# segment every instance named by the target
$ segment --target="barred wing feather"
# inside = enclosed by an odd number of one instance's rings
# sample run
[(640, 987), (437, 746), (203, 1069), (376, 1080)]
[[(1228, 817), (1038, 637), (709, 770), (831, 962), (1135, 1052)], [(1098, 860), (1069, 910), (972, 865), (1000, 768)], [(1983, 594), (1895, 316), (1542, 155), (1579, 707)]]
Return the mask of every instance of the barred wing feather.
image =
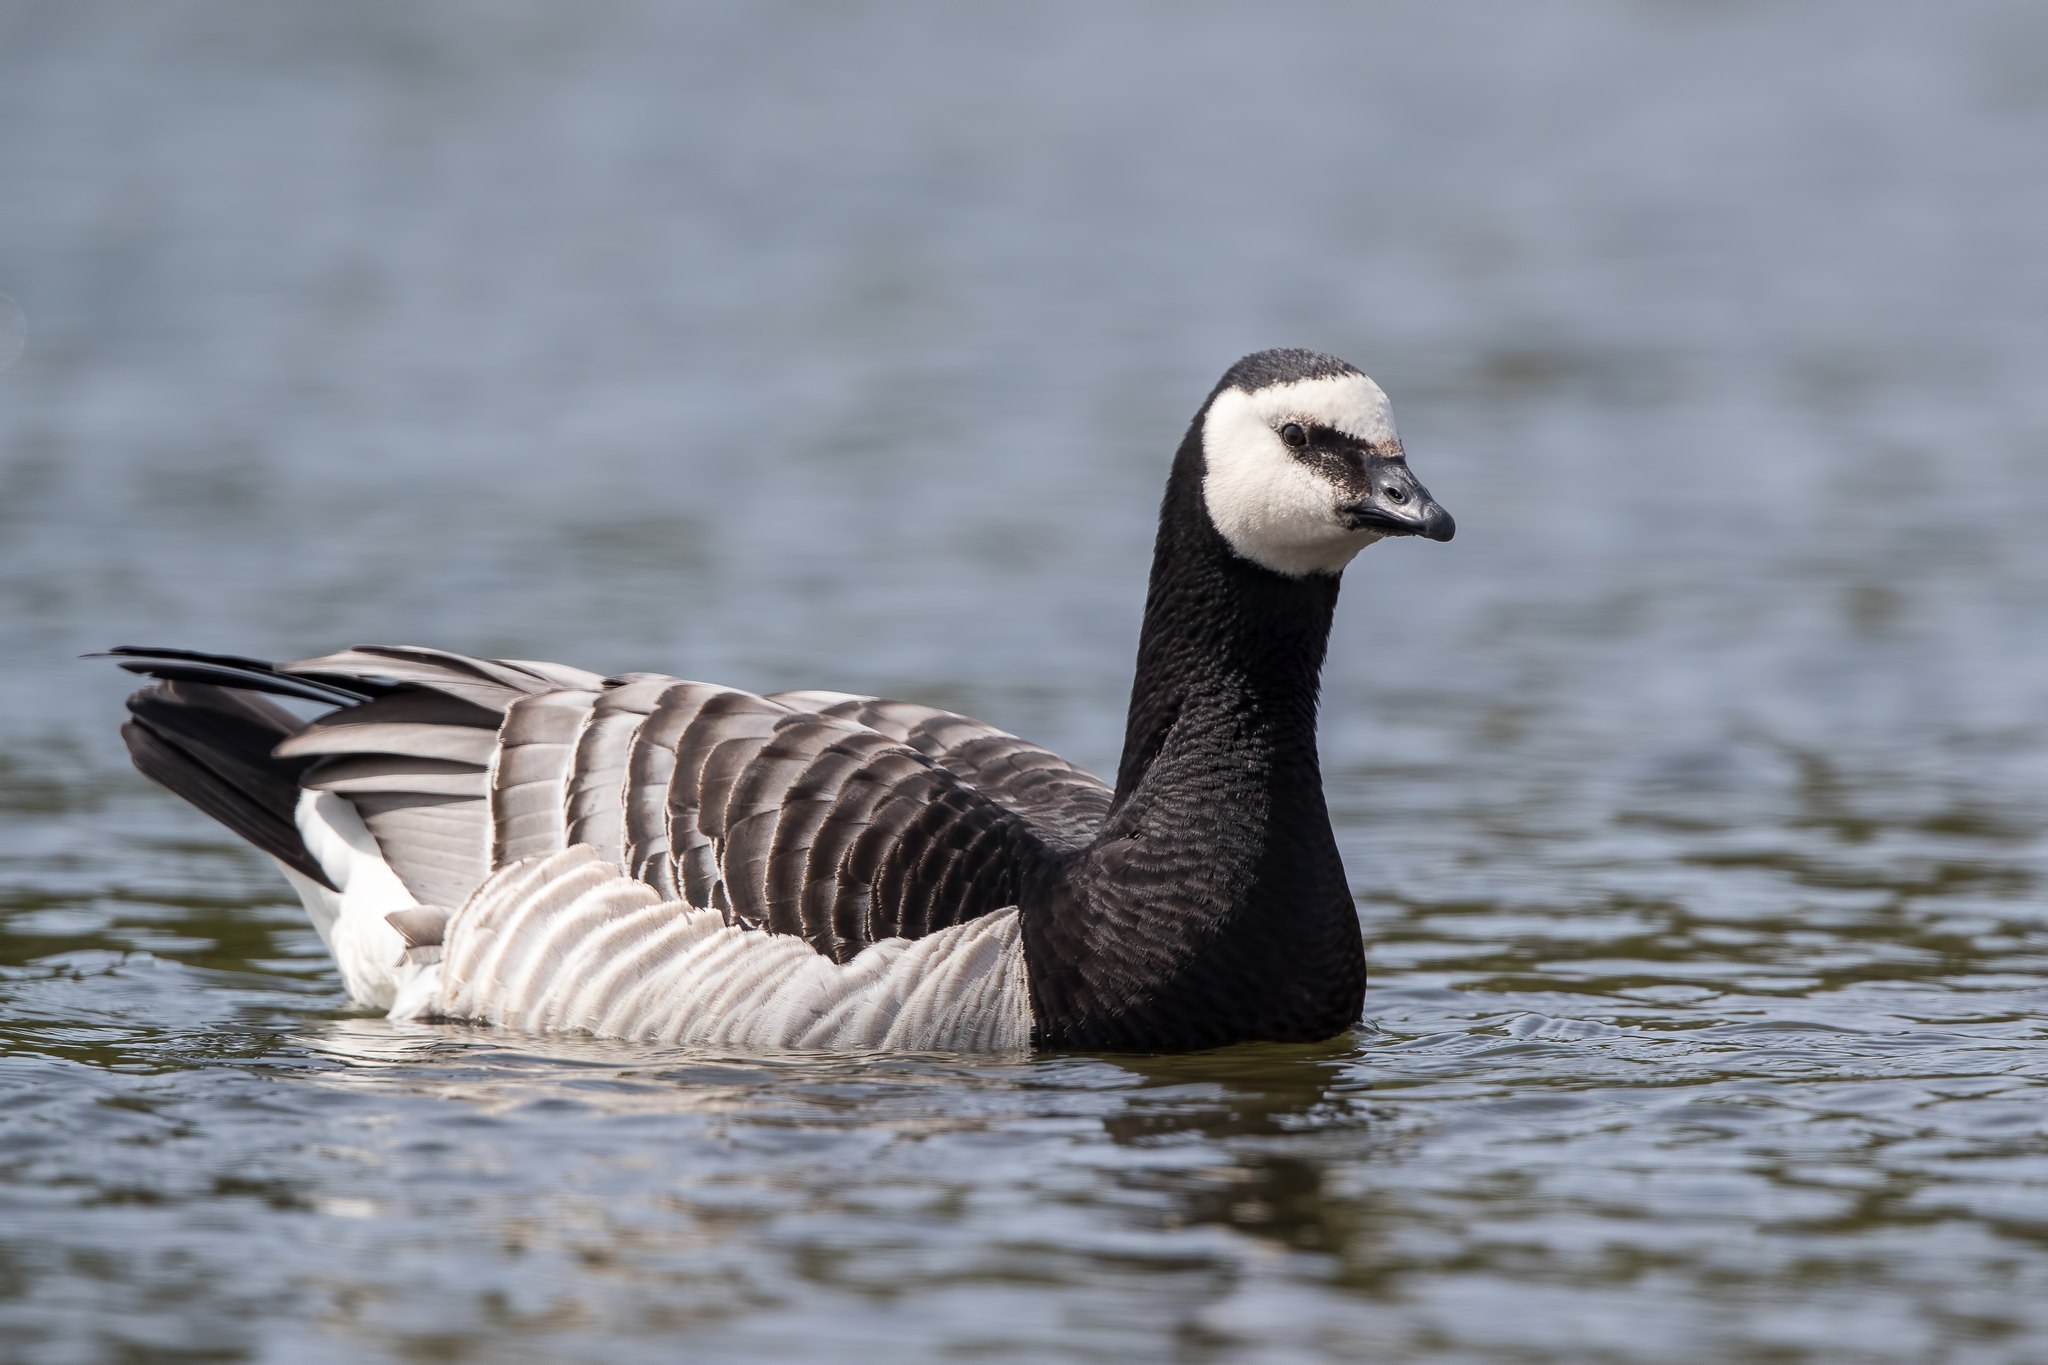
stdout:
[(978, 1051), (1020, 1049), (1030, 1045), (1031, 1015), (1015, 909), (989, 914), (912, 942), (898, 937), (873, 944), (844, 964), (830, 961), (795, 938), (742, 929), (709, 909), (678, 908), (644, 883), (628, 878), (587, 844), (518, 860), (496, 871), (462, 908), (409, 949), (415, 963), (391, 1013), (398, 1018), (473, 1020), (532, 1031), (573, 1030), (629, 1039), (741, 1049), (920, 1049)]
[(718, 912), (721, 923), (795, 939), (835, 964), (889, 939), (918, 939), (1016, 904), (1019, 881), (1034, 861), (1088, 839), (1108, 806), (1108, 788), (1046, 750), (966, 717), (913, 704), (811, 691), (769, 697), (646, 673), (607, 678), (551, 664), (482, 659), (414, 647), (360, 647), (276, 670), (313, 685), (357, 690), (366, 699), (317, 719), (277, 748), (280, 756), (316, 759), (301, 781), (308, 789), (345, 795), (357, 808), (395, 874), (424, 905), (459, 906), (492, 872), (587, 845), (603, 865), (645, 885), (656, 899)]

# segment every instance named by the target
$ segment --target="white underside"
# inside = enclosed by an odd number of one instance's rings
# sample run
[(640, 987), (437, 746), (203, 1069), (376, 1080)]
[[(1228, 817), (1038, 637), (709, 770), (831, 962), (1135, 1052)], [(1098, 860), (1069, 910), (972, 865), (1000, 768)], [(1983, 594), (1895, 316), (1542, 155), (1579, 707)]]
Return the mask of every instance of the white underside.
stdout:
[(404, 940), (384, 917), (417, 903), (385, 861), (373, 836), (347, 799), (331, 792), (305, 791), (298, 802), (295, 821), (305, 845), (339, 889), (331, 891), (290, 868), (280, 866), (302, 898), (310, 919), (331, 953), (350, 997), (359, 1004), (389, 1009), (399, 989)]
[(915, 940), (892, 939), (873, 944), (844, 964), (833, 963), (800, 938), (728, 926), (719, 913), (663, 900), (585, 845), (516, 862), (491, 875), (449, 920), (439, 952), (411, 950), (384, 916), (415, 906), (349, 802), (333, 793), (307, 793), (297, 810), (300, 833), (340, 890), (335, 892), (288, 870), (353, 999), (402, 1019), (465, 1020), (536, 1032), (573, 1031), (609, 1037), (750, 1051), (865, 1050), (1010, 1051), (1030, 1046), (1031, 1012), (1016, 910), (1006, 910)]

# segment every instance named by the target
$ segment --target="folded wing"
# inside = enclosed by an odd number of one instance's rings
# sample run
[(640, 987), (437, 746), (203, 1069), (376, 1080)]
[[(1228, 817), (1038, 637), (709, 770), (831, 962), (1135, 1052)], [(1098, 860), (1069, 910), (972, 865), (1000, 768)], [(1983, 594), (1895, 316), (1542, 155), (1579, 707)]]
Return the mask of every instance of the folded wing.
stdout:
[(726, 924), (798, 938), (839, 964), (883, 939), (917, 939), (1016, 904), (1020, 881), (1035, 863), (1089, 838), (1110, 801), (1104, 784), (1044, 749), (963, 716), (912, 704), (814, 691), (768, 696), (646, 673), (607, 678), (555, 664), (483, 659), (416, 647), (362, 647), (277, 668), (245, 660), (135, 650), (128, 666), (215, 684), (347, 702), (277, 745), (277, 757), (303, 767), (301, 786), (344, 796), (360, 814), (394, 873), (423, 905), (458, 906), (495, 870), (583, 845), (664, 900), (717, 911)]

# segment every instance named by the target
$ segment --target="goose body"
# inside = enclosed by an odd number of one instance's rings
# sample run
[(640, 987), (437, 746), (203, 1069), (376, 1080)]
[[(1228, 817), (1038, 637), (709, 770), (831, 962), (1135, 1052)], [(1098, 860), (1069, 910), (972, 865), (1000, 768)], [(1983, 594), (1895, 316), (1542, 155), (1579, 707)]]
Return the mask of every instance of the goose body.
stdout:
[[(1204, 402), (1177, 454), (1162, 507), (1123, 755), (1113, 788), (1018, 736), (934, 707), (830, 692), (755, 693), (647, 673), (605, 677), (569, 667), (411, 647), (360, 647), (288, 665), (180, 650), (116, 649), (122, 666), (157, 680), (131, 696), (124, 735), (138, 767), (273, 857), (301, 895), (354, 1000), (400, 1016), (747, 1049), (1187, 1049), (1243, 1041), (1324, 1039), (1357, 1022), (1365, 983), (1363, 942), (1324, 803), (1314, 738), (1318, 682), (1342, 569), (1359, 550), (1388, 534), (1450, 539), (1452, 522), (1408, 471), (1381, 392), (1347, 363), (1306, 351), (1269, 351), (1239, 361)], [(272, 696), (331, 707), (307, 723)]]

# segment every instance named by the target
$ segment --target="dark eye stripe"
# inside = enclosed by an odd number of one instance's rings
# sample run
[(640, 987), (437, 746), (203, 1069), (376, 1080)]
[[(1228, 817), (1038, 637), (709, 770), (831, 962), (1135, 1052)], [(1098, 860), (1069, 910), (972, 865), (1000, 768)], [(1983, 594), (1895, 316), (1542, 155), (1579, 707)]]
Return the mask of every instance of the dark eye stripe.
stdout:
[(1276, 429), (1284, 444), (1295, 450), (1317, 449), (1369, 457), (1380, 455), (1379, 448), (1369, 440), (1344, 433), (1333, 427), (1318, 424), (1289, 421)]

